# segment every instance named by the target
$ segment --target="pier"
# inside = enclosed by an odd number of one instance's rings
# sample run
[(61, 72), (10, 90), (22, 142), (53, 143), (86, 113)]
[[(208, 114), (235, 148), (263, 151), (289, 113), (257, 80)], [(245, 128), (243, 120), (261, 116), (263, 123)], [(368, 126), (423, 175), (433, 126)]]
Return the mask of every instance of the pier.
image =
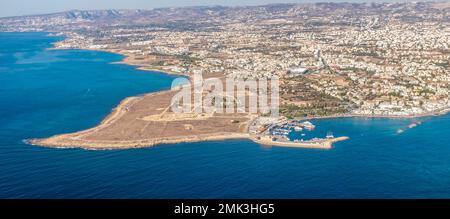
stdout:
[(279, 141), (273, 140), (273, 138), (269, 136), (263, 136), (261, 137), (256, 137), (251, 139), (254, 141), (260, 144), (274, 146), (287, 147), (308, 148), (327, 149), (331, 149), (334, 142), (335, 143), (341, 141), (347, 140), (350, 138), (346, 136), (338, 137), (334, 138), (322, 139), (315, 141), (296, 141), (298, 142), (291, 141)]

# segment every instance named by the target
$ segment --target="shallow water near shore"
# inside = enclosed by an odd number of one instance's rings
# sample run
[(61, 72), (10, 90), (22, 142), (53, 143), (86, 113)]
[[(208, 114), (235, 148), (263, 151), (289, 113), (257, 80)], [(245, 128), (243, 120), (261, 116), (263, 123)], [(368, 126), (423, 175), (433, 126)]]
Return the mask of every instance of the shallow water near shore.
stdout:
[[(238, 140), (173, 144), (140, 149), (91, 151), (80, 149), (56, 149), (28, 145), (23, 143), (23, 139), (46, 137), (57, 134), (77, 131), (95, 126), (122, 100), (126, 97), (169, 88), (174, 76), (153, 72), (140, 71), (131, 66), (110, 63), (122, 60), (123, 56), (104, 52), (73, 50), (47, 50), (60, 37), (49, 37), (44, 33), (0, 33), (0, 198), (450, 198), (450, 140), (447, 135), (450, 129), (450, 115), (413, 119), (342, 118), (311, 120), (317, 127), (313, 132), (306, 132), (305, 138), (323, 137), (331, 130), (335, 136), (349, 136), (350, 140), (337, 143), (332, 150), (305, 149), (261, 146), (249, 140)], [(416, 128), (407, 128), (411, 123), (422, 122)], [(292, 133), (292, 137), (301, 137), (301, 133)], [(398, 134), (399, 128), (405, 132)]]

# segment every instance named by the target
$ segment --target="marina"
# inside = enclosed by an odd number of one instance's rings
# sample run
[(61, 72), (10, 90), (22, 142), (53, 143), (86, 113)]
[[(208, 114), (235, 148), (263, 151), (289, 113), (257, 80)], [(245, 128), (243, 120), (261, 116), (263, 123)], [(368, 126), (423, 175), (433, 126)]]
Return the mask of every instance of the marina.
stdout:
[[(333, 143), (349, 139), (349, 138), (345, 136), (337, 137), (329, 130), (324, 138), (316, 136), (306, 140), (306, 132), (311, 132), (317, 127), (312, 122), (299, 120), (289, 120), (285, 118), (282, 118), (278, 120), (274, 119), (268, 119), (263, 117), (259, 117), (252, 122), (249, 128), (249, 133), (253, 135), (252, 140), (256, 142), (265, 145), (280, 146), (289, 147), (310, 148), (331, 149)], [(300, 135), (300, 138), (293, 137), (291, 133), (298, 133), (294, 136)]]

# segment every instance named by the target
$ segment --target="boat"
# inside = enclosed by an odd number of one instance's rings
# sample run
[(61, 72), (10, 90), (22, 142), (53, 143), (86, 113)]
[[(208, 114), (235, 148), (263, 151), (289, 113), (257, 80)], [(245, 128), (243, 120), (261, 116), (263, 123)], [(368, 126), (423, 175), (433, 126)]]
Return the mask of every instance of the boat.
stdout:
[(334, 138), (334, 136), (332, 132), (328, 132), (326, 136), (327, 140), (328, 139)]
[(303, 130), (301, 127), (297, 126), (295, 126), (294, 129), (295, 131), (299, 132)]
[(305, 128), (309, 130), (313, 130), (315, 128), (315, 124), (314, 126), (311, 122), (308, 121), (306, 121), (300, 124)]

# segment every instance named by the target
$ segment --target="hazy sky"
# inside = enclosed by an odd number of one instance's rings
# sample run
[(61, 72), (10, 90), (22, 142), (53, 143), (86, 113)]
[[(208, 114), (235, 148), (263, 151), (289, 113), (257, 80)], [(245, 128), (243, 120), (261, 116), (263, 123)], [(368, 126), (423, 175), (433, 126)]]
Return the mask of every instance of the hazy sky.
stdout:
[[(0, 17), (21, 15), (40, 14), (46, 13), (59, 12), (74, 9), (148, 9), (160, 7), (190, 6), (207, 5), (228, 5), (226, 6), (235, 5), (259, 5), (271, 3), (285, 3), (322, 1), (320, 2), (332, 1), (336, 2), (345, 0), (0, 0)], [(346, 0), (348, 1), (364, 1), (362, 0)]]

